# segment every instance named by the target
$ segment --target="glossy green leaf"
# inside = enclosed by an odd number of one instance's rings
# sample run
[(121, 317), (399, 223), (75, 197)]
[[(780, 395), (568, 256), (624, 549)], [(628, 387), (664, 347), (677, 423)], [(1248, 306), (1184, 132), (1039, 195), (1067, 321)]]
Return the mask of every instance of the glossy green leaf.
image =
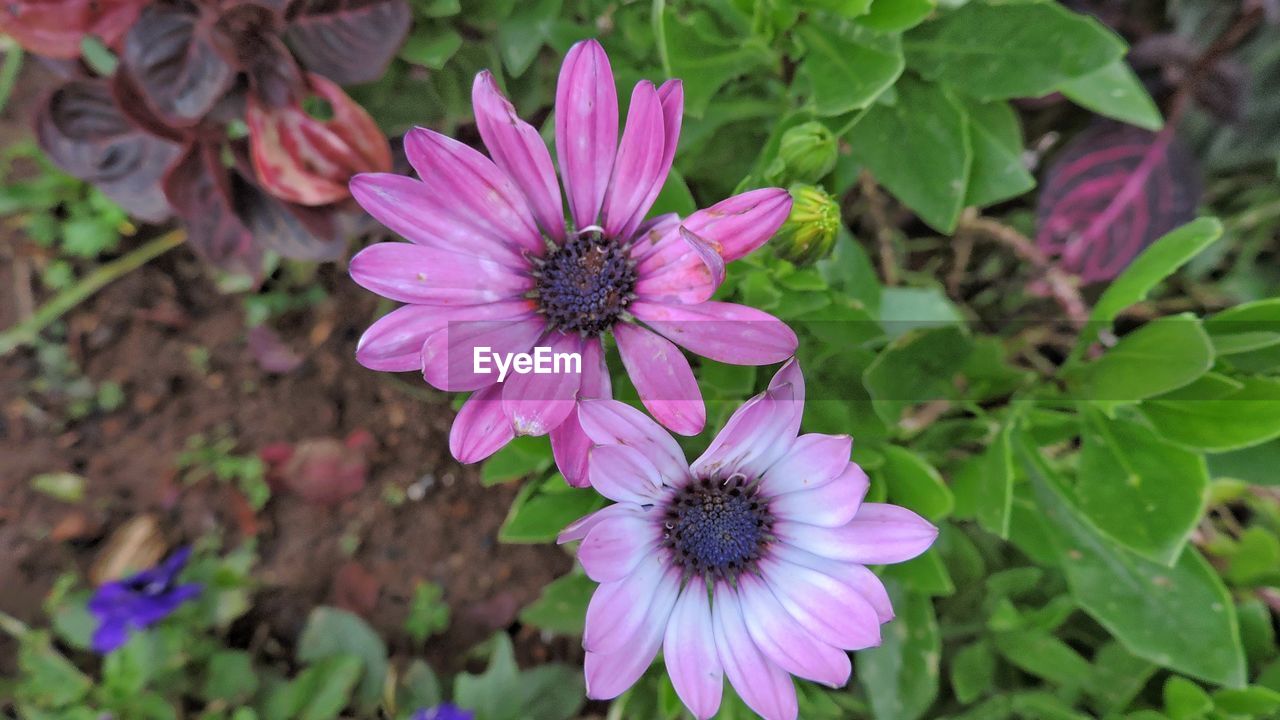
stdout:
[(1035, 180), (1024, 164), (1022, 131), (1016, 113), (1005, 101), (982, 102), (971, 98), (964, 98), (963, 105), (968, 117), (968, 124), (973, 155), (973, 163), (964, 202), (966, 206), (983, 207), (1021, 195), (1036, 186)]
[(1072, 689), (1077, 688), (1088, 678), (1090, 669), (1088, 662), (1075, 650), (1060, 639), (1047, 632), (1036, 630), (1021, 630), (994, 634), (994, 644), (1000, 654), (1013, 665), (1032, 675), (1054, 683), (1060, 687)]
[(1097, 414), (1091, 415), (1083, 440), (1075, 498), (1083, 514), (1102, 531), (1135, 552), (1165, 565), (1172, 565), (1181, 554), (1205, 507), (1209, 478), (1203, 457), (1165, 441), (1144, 425), (1119, 418), (1111, 420)]
[(966, 646), (955, 653), (951, 660), (949, 678), (956, 698), (963, 704), (970, 704), (989, 692), (994, 687), (996, 660), (991, 645), (984, 640)]
[[(575, 489), (566, 487), (563, 491), (553, 492), (538, 491), (527, 493), (523, 491), (514, 503), (498, 534), (500, 541), (510, 543), (540, 543), (554, 541), (559, 532), (572, 522), (602, 506), (604, 499), (590, 489)], [(554, 476), (547, 482), (563, 485), (565, 480), (558, 476)]]
[(1265, 300), (1241, 304), (1218, 313), (1205, 320), (1205, 328), (1212, 340), (1217, 351), (1231, 367), (1245, 372), (1270, 373), (1280, 369), (1280, 298), (1272, 298)]
[(909, 508), (933, 522), (948, 516), (956, 504), (952, 492), (936, 469), (919, 455), (903, 447), (889, 445), (882, 448), (884, 463), (877, 473), (888, 486), (888, 496), (893, 503)]
[(536, 601), (523, 609), (520, 614), (520, 622), (551, 632), (568, 635), (581, 635), (584, 625), (585, 614), (588, 603), (597, 585), (582, 573), (570, 573), (551, 582), (544, 587), (540, 596)]
[(360, 617), (344, 610), (321, 606), (312, 610), (298, 642), (296, 654), (300, 661), (311, 663), (338, 656), (358, 658), (361, 664), (360, 682), (356, 698), (357, 705), (370, 711), (379, 704), (388, 667), (386, 646), (377, 633)]
[(970, 95), (985, 100), (1046, 95), (1056, 89), (1063, 81), (1090, 73), (1120, 58), (1126, 46), (1115, 34), (1093, 18), (1071, 12), (1057, 3), (1041, 2), (1014, 2), (994, 4), (970, 2), (957, 10), (939, 15), (937, 19), (919, 26), (908, 33), (903, 40), (910, 66), (929, 79), (945, 82)]
[(903, 71), (904, 61), (898, 36), (880, 34), (844, 20), (819, 18), (798, 27), (797, 34), (808, 49), (799, 72), (807, 79), (812, 92), (813, 109), (819, 116), (834, 116), (867, 107), (897, 80)]
[(1199, 319), (1189, 314), (1156, 319), (1122, 337), (1119, 342), (1096, 360), (1076, 368), (1070, 378), (1074, 400), (1128, 403), (1162, 394), (1186, 386), (1206, 373), (1214, 364), (1214, 349)]
[(1214, 452), (1222, 452), (1256, 445), (1280, 436), (1280, 381), (1258, 377), (1242, 379), (1242, 388), (1227, 396), (1212, 400), (1170, 400), (1154, 399), (1145, 402), (1139, 407), (1159, 433), (1169, 440), (1188, 447)]
[(1065, 97), (1084, 107), (1105, 116), (1153, 131), (1161, 129), (1164, 121), (1159, 109), (1137, 76), (1123, 59), (1118, 59), (1092, 72), (1066, 80), (1058, 87)]
[(673, 7), (668, 7), (655, 17), (656, 30), (662, 39), (662, 46), (665, 50), (665, 63), (669, 76), (681, 78), (684, 86), (686, 114), (696, 118), (702, 117), (715, 93), (732, 79), (761, 68), (774, 60), (771, 51), (757, 40), (728, 36), (707, 10), (696, 10), (686, 14), (678, 13)]
[(916, 26), (931, 14), (937, 6), (937, 0), (875, 0), (868, 13), (854, 20), (860, 24), (881, 32), (900, 32)]
[(1172, 568), (1145, 558), (1106, 538), (1077, 508), (1035, 450), (1019, 444), (1017, 452), (1030, 477), (1041, 519), (1051, 538), (1073, 597), (1081, 607), (1134, 653), (1175, 671), (1212, 682), (1238, 687), (1245, 682), (1244, 660), (1234, 606), (1224, 586), (1213, 570), (1194, 548), (1187, 548)]
[(968, 120), (961, 104), (945, 86), (922, 82), (908, 76), (901, 79), (895, 86), (896, 102), (892, 105), (874, 104), (846, 137), (853, 152), (880, 183), (936, 230), (946, 233), (953, 231), (964, 204), (973, 158)]
[(896, 340), (878, 354), (865, 371), (862, 379), (878, 415), (891, 425), (900, 421), (903, 410), (914, 404), (951, 397), (955, 391), (951, 380), (963, 365), (971, 349), (970, 339), (958, 327), (949, 326), (915, 331)]

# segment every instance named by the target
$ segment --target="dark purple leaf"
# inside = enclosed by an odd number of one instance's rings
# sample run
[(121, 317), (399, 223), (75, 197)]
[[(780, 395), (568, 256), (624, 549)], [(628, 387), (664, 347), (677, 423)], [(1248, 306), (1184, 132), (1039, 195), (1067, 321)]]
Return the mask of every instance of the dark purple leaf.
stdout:
[(1204, 50), (1190, 39), (1170, 32), (1150, 36), (1135, 44), (1128, 56), (1129, 61), (1157, 97), (1169, 94), (1192, 82), (1191, 92), (1196, 102), (1220, 122), (1231, 123), (1238, 121), (1243, 113), (1245, 100), (1248, 95), (1248, 72), (1240, 63), (1229, 57), (1218, 58), (1202, 71), (1196, 69)]
[(1114, 278), (1148, 244), (1175, 228), (1193, 219), (1200, 193), (1200, 178), (1193, 159), (1173, 137), (1171, 124), (1157, 134), (1112, 121), (1098, 121), (1066, 146), (1049, 169), (1037, 207), (1038, 225), (1037, 245), (1048, 255), (1059, 258), (1063, 267), (1080, 275), (1084, 283)]
[(152, 4), (145, 9), (126, 37), (122, 57), (123, 65), (133, 77), (144, 98), (160, 118), (173, 125), (192, 125), (199, 121), (232, 86), (236, 74), (235, 69), (220, 53), (212, 37), (213, 22), (201, 15), (198, 7), (186, 2)]
[(334, 205), (308, 207), (286, 202), (271, 196), (258, 185), (254, 175), (246, 144), (242, 141), (232, 146), (236, 169), (233, 187), (235, 191), (237, 212), (245, 223), (251, 228), (255, 237), (265, 248), (292, 259), (314, 261), (328, 261), (337, 259), (344, 251), (349, 234), (338, 222), (339, 214)]
[(237, 214), (233, 200), (231, 175), (221, 162), (218, 146), (194, 143), (164, 179), (165, 194), (177, 214), (186, 222), (189, 242), (198, 253), (209, 261), (225, 269), (256, 275), (260, 273), (262, 253), (251, 232)]
[(225, 53), (234, 58), (237, 68), (247, 75), (252, 91), (270, 106), (282, 106), (302, 94), (306, 90), (301, 71), (279, 35), (283, 29), (283, 18), (281, 14), (259, 3), (233, 4), (218, 18), (214, 37), (221, 43)]
[(36, 132), (40, 145), (53, 162), (70, 174), (95, 185), (134, 216), (147, 221), (158, 222), (170, 216), (170, 209), (160, 186), (167, 169), (182, 151), (178, 144), (144, 132), (129, 121), (117, 106), (107, 81), (103, 79), (76, 79), (59, 86), (44, 101), (36, 114)]
[(249, 330), (248, 337), (248, 346), (259, 366), (268, 373), (287, 374), (298, 368), (302, 363), (304, 358), (292, 350), (273, 329), (264, 325), (258, 325)]
[(371, 82), (380, 78), (405, 39), (410, 28), (411, 14), (406, 0), (295, 0), (289, 6), (286, 39), (303, 66), (342, 85)]

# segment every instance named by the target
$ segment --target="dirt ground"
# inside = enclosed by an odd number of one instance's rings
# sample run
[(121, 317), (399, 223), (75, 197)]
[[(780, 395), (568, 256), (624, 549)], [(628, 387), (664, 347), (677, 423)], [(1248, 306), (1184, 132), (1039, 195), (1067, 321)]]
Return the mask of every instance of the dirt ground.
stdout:
[[(568, 640), (546, 646), (531, 629), (519, 631), (515, 613), (538, 596), (542, 586), (571, 567), (571, 559), (555, 547), (503, 545), (495, 539), (516, 487), (483, 488), (476, 468), (459, 466), (448, 454), (447, 437), (453, 414), (446, 395), (432, 391), (415, 375), (392, 376), (364, 369), (354, 361), (355, 340), (376, 314), (376, 298), (352, 284), (340, 265), (321, 268), (318, 278), (328, 297), (317, 306), (274, 323), (287, 346), (305, 358), (300, 366), (284, 375), (265, 372), (249, 347), (243, 307), (239, 299), (221, 294), (188, 249), (181, 246), (106, 288), (66, 316), (69, 354), (93, 383), (115, 382), (124, 390), (124, 405), (67, 424), (57, 403), (32, 389), (41, 367), (29, 348), (0, 359), (0, 610), (34, 621), (51, 583), (70, 567), (87, 571), (113, 530), (137, 515), (152, 513), (172, 546), (220, 530), (228, 546), (257, 537), (259, 589), (247, 624), (288, 646), (315, 604), (340, 604), (365, 616), (397, 652), (418, 650), (439, 670), (457, 669), (464, 650), (501, 627), (515, 629), (524, 660), (580, 659)], [(367, 486), (337, 506), (314, 504), (280, 490), (255, 518), (239, 494), (216, 481), (182, 483), (174, 463), (192, 434), (234, 437), (237, 454), (250, 455), (273, 443), (345, 437), (359, 430), (370, 433)], [(11, 227), (0, 228), (0, 328), (10, 326), (44, 296), (30, 292), (33, 258), (42, 253)], [(402, 626), (418, 580), (439, 582), (454, 616), (450, 631), (414, 649)], [(30, 488), (32, 476), (64, 470), (87, 478), (86, 499), (72, 506)], [(0, 144), (29, 137), (24, 118), (41, 83), (23, 82), (0, 125)], [(396, 504), (385, 499), (389, 488), (418, 498)], [(0, 673), (14, 655), (0, 637)]]

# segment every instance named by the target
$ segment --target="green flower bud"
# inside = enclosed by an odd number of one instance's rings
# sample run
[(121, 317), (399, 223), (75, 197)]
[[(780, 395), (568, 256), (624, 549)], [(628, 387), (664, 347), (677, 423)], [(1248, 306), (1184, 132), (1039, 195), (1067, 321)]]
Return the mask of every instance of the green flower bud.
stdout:
[(805, 184), (794, 184), (789, 189), (793, 204), (788, 219), (770, 243), (775, 249), (778, 256), (797, 265), (808, 265), (828, 255), (834, 246), (841, 223), (841, 216), (838, 202), (819, 187)]
[(778, 158), (782, 166), (785, 182), (800, 182), (809, 183), (816, 182), (831, 172), (837, 161), (837, 142), (831, 131), (823, 124), (815, 121), (802, 124), (789, 129), (782, 136), (779, 147)]

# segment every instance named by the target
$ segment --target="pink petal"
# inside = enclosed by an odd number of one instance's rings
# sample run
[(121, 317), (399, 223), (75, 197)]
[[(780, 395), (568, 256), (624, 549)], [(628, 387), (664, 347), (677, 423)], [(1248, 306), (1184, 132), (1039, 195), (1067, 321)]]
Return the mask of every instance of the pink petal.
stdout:
[(618, 139), (618, 106), (616, 90), (608, 57), (597, 41), (590, 39), (575, 44), (565, 57), (558, 80), (555, 105), (556, 146), (560, 170), (572, 217), (578, 230), (595, 224), (604, 198), (613, 167)]
[(661, 164), (658, 171), (658, 180), (653, 183), (648, 192), (640, 202), (636, 211), (629, 222), (619, 230), (618, 238), (631, 238), (644, 219), (664, 186), (674, 159), (681, 129), (684, 99), (683, 85), (679, 79), (671, 79), (658, 88), (658, 95), (662, 103), (664, 146)]
[[(734, 196), (706, 209), (700, 210), (685, 218), (680, 225), (704, 240), (728, 262), (744, 256), (757, 248), (774, 235), (790, 213), (791, 199), (788, 191), (778, 188), (765, 188), (750, 191)], [(680, 261), (687, 251), (684, 246), (664, 239), (638, 262), (637, 267), (641, 274), (655, 273), (664, 267)]]
[(629, 305), (629, 311), (663, 336), (697, 355), (725, 363), (741, 365), (764, 365), (782, 361), (792, 356), (798, 345), (797, 336), (786, 324), (769, 314), (747, 306), (714, 301), (693, 305), (654, 303), (638, 300)]
[(841, 527), (828, 528), (782, 520), (775, 525), (775, 533), (784, 542), (824, 557), (866, 565), (899, 563), (916, 557), (929, 548), (937, 537), (938, 529), (913, 512), (899, 506), (877, 503), (862, 503), (852, 521)]
[[(579, 407), (575, 404), (574, 408), (563, 421), (550, 432), (550, 440), (556, 464), (568, 484), (574, 487), (585, 487), (589, 486), (588, 467), (588, 453), (593, 443), (582, 426)], [(580, 398), (611, 398), (611, 383), (600, 340), (592, 337), (583, 344), (582, 355), (583, 370), (578, 394)]]
[(647, 511), (633, 504), (611, 504), (599, 510), (582, 517), (572, 523), (559, 533), (556, 543), (561, 544), (584, 539), (591, 529), (607, 519), (624, 515), (631, 515), (639, 517), (647, 517)]
[(525, 198), (513, 181), (490, 160), (477, 150), (432, 130), (418, 127), (411, 130), (404, 137), (405, 153), (421, 180), (447, 204), (468, 215), (475, 224), (486, 229), (492, 236), (504, 238), (532, 254), (541, 255), (546, 248)]
[(651, 82), (643, 80), (636, 84), (631, 97), (627, 119), (604, 200), (601, 221), (607, 235), (611, 237), (627, 237), (622, 234), (637, 213), (643, 215), (649, 209), (641, 206), (653, 184), (665, 182), (665, 172), (662, 164), (665, 145), (663, 108), (657, 90)]
[(840, 687), (847, 683), (851, 673), (851, 664), (847, 653), (819, 640), (798, 623), (779, 603), (767, 586), (757, 576), (745, 574), (739, 577), (739, 597), (748, 631), (756, 646), (772, 661), (789, 673), (833, 687)]
[(848, 464), (852, 447), (852, 439), (846, 435), (831, 435), (811, 433), (799, 436), (784, 456), (783, 456), (763, 474), (763, 487), (769, 495), (778, 495), (817, 487), (827, 484), (844, 472)]
[(349, 183), (352, 194), (362, 208), (386, 227), (416, 244), (441, 250), (490, 259), (516, 269), (527, 269), (530, 263), (521, 253), (522, 248), (505, 237), (493, 235), (489, 228), (468, 215), (460, 206), (448, 204), (435, 190), (412, 178), (384, 173), (367, 173), (354, 176)]
[(633, 260), (640, 262), (650, 254), (659, 250), (667, 244), (678, 242), (684, 243), (685, 249), (691, 249), (679, 234), (680, 218), (676, 213), (667, 213), (655, 217), (641, 223), (631, 239), (632, 243), (630, 254)]
[[(845, 526), (855, 516), (869, 487), (868, 477), (856, 463), (848, 462), (845, 469), (835, 480), (815, 487), (778, 495), (770, 500), (769, 509), (776, 517), (796, 522), (827, 527)], [(771, 469), (765, 480), (766, 488), (775, 469)]]
[(450, 430), (449, 444), (451, 453), (461, 463), (471, 463), (480, 461), (497, 451), (514, 437), (510, 424), (502, 410), (500, 398), (501, 387), (495, 384), (476, 391), (462, 406)]
[(745, 623), (737, 592), (720, 582), (715, 588), (713, 609), (714, 631), (718, 653), (726, 675), (742, 700), (765, 720), (795, 720), (798, 714), (798, 705), (794, 685), (789, 674), (768, 659), (753, 642)]
[[(724, 258), (704, 240), (678, 226), (674, 231), (676, 242), (683, 245), (684, 249), (676, 254), (670, 254), (665, 250), (652, 253), (650, 257), (666, 258), (665, 263), (641, 261), (636, 265), (639, 275), (635, 292), (640, 298), (657, 301), (690, 305), (706, 302), (713, 295), (725, 278)], [(659, 240), (659, 245), (665, 247), (669, 245), (668, 241)]]
[(690, 582), (677, 600), (666, 629), (663, 651), (667, 671), (678, 696), (698, 720), (705, 720), (715, 715), (720, 706), (723, 689), (723, 670), (716, 647), (710, 605), (705, 584), (701, 582)]
[(644, 618), (640, 630), (626, 646), (608, 654), (588, 650), (584, 664), (587, 696), (594, 699), (610, 699), (616, 697), (633, 685), (649, 667), (662, 643), (666, 628), (680, 585), (680, 573), (669, 569), (660, 580)]
[(363, 333), (357, 344), (356, 359), (361, 365), (373, 370), (400, 372), (420, 369), (422, 345), (429, 334), (443, 327), (447, 319), (437, 306), (407, 305), (391, 311), (377, 320)]
[(385, 242), (372, 245), (357, 253), (350, 261), (349, 272), (354, 281), (366, 289), (390, 299), (417, 304), (452, 305), (476, 305), (517, 298), (535, 287), (533, 277), (491, 260), (453, 253), (424, 246), (400, 242)]
[(565, 237), (565, 222), (560, 192), (549, 151), (537, 131), (518, 117), (512, 104), (503, 96), (490, 72), (485, 70), (478, 73), (473, 84), (472, 97), (478, 130), (495, 164), (513, 180), (524, 196), (539, 226), (545, 234), (561, 242)]
[(869, 602), (875, 610), (880, 623), (884, 623), (893, 619), (894, 613), (889, 595), (880, 579), (869, 569), (864, 566), (845, 562), (841, 562), (818, 556), (783, 543), (778, 543), (771, 548), (772, 555), (782, 562), (800, 565), (827, 575), (847, 585)]
[(619, 581), (630, 575), (642, 559), (655, 554), (659, 540), (658, 525), (654, 518), (633, 514), (619, 514), (601, 520), (594, 525), (582, 542), (577, 556), (586, 573), (592, 580), (602, 583)]
[(803, 381), (799, 374), (797, 361), (791, 359), (777, 374), (766, 391), (750, 399), (735, 412), (704, 453), (692, 465), (692, 472), (699, 477), (713, 476), (726, 477), (733, 472), (742, 471), (756, 477), (760, 476), (795, 443), (803, 410)]
[(640, 560), (635, 570), (621, 581), (600, 584), (588, 605), (582, 646), (590, 652), (608, 655), (618, 652), (636, 652), (637, 641), (651, 631), (654, 623), (658, 624), (659, 642), (679, 588), (679, 572), (667, 566), (666, 561), (655, 554), (650, 554)]
[(494, 362), (487, 362), (488, 372), (476, 372), (476, 349), (489, 348), (488, 352), (481, 351), (487, 358), (489, 353), (502, 355), (529, 351), (543, 334), (546, 324), (540, 316), (531, 313), (521, 318), (499, 321), (479, 319), (453, 322), (428, 337), (423, 347), (422, 366), (425, 380), (434, 387), (448, 391), (472, 390), (496, 382), (499, 375)]
[(655, 503), (659, 499), (663, 485), (662, 480), (653, 464), (638, 449), (624, 445), (598, 445), (589, 452), (589, 476), (593, 487), (602, 495), (617, 502), (627, 502), (643, 505)]
[(535, 349), (534, 362), (538, 362), (538, 348), (547, 347), (547, 368), (551, 370), (551, 374), (530, 373), (509, 375), (503, 383), (503, 408), (510, 418), (516, 435), (541, 436), (560, 426), (574, 408), (582, 376), (582, 368), (562, 365), (557, 373), (554, 358), (574, 354), (581, 358), (583, 341), (580, 336), (552, 331)]
[(832, 577), (800, 565), (781, 562), (775, 559), (768, 559), (760, 563), (762, 575), (778, 601), (797, 622), (815, 637), (842, 649), (855, 650), (880, 645), (880, 623), (875, 609), (861, 594)]
[(705, 408), (700, 391), (688, 361), (674, 344), (651, 331), (626, 323), (614, 325), (614, 333), (624, 365), (644, 405), (657, 420), (672, 431), (685, 435), (695, 435), (705, 426)]
[(656, 469), (667, 485), (676, 485), (689, 476), (689, 469), (680, 446), (663, 428), (639, 410), (619, 401), (609, 400), (585, 400), (580, 403), (580, 418), (584, 430), (591, 440), (602, 445), (616, 444), (625, 445), (639, 450)]

